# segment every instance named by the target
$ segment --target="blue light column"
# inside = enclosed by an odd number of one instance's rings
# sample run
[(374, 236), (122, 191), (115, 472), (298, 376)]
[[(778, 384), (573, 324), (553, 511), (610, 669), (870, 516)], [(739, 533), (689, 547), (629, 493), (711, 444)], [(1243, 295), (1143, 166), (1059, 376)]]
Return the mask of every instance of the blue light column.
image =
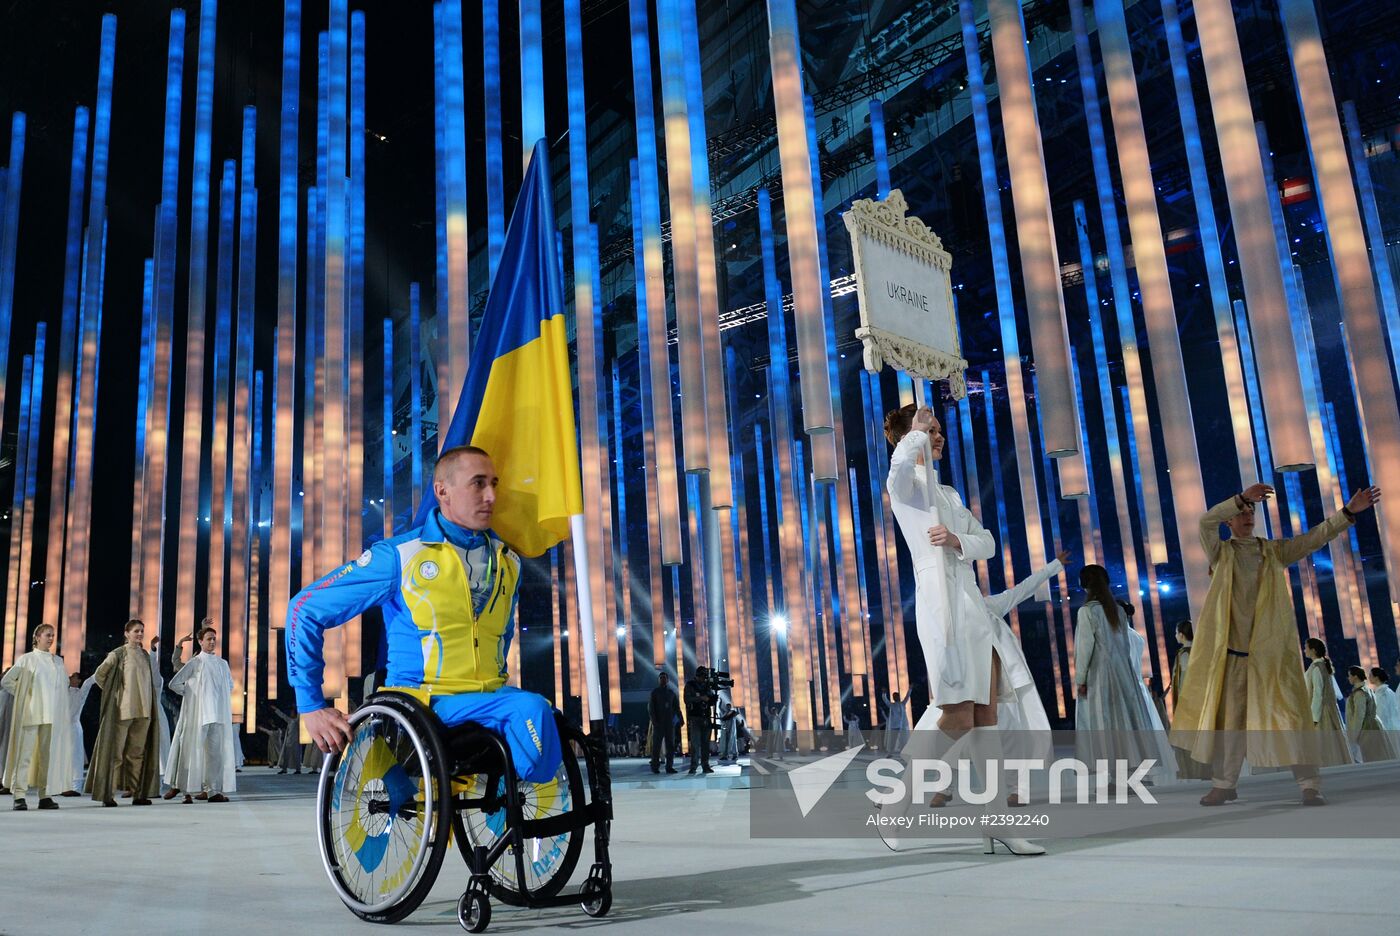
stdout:
[(754, 425), (754, 449), (757, 465), (757, 476), (762, 536), (762, 547), (759, 552), (761, 574), (766, 586), (765, 620), (769, 651), (772, 699), (779, 703), (785, 696), (784, 675), (786, 671), (782, 665), (786, 658), (780, 651), (783, 629), (775, 627), (773, 623), (777, 610), (777, 599), (781, 594), (781, 576), (774, 561), (772, 545), (773, 534), (781, 531), (774, 515), (775, 525), (770, 526), (767, 458), (765, 454), (765, 442), (762, 421), (756, 421)]
[[(201, 6), (198, 45), (192, 179), (184, 394), (184, 414), (182, 422), (181, 475), (175, 489), (178, 493), (178, 540), (175, 560), (177, 621), (197, 620), (205, 605), (197, 588), (203, 429), (203, 413), (206, 347), (208, 256), (212, 162), (212, 134), (217, 13), (217, 0), (206, 0)], [(168, 645), (173, 645), (174, 619), (169, 627), (156, 628)]]
[(522, 120), (521, 131), (522, 152), (521, 157), (522, 172), (527, 165), (535, 142), (546, 136), (543, 52), (542, 0), (519, 0), (521, 93)]
[(223, 584), (225, 576), (227, 539), (225, 533), (229, 510), (229, 384), (231, 357), (235, 229), (237, 213), (236, 193), (237, 163), (233, 160), (225, 160), (223, 167), (218, 204), (219, 223), (216, 253), (212, 407), (213, 418), (210, 451), (209, 563), (206, 614), (213, 618), (227, 648), (228, 636)]
[(682, 562), (682, 546), (669, 346), (667, 340), (667, 311), (661, 221), (649, 21), (647, 0), (630, 0), (630, 21), (637, 148), (637, 190), (632, 206), (641, 228), (640, 273), (638, 278), (639, 356), (645, 374), (641, 391), (644, 408), (650, 413), (649, 446), (654, 452), (648, 462), (654, 466), (658, 520), (656, 526), (662, 565), (673, 565)]
[(18, 239), (18, 224), (21, 200), (26, 118), (23, 112), (15, 112), (12, 117), (9, 161), (7, 169), (3, 196), (3, 225), (0, 229), (0, 424), (3, 424), (4, 402), (12, 318), (15, 271)]
[[(1098, 291), (1097, 272), (1089, 239), (1087, 221), (1083, 202), (1075, 200), (1074, 211), (1087, 310), (1090, 322), (1095, 364), (1095, 383), (1098, 389), (1102, 416), (1103, 436), (1108, 455), (1115, 513), (1118, 519), (1120, 546), (1126, 574), (1129, 566), (1136, 568), (1136, 539), (1132, 532), (1130, 513), (1122, 508), (1128, 501), (1125, 471), (1131, 470), (1131, 463), (1125, 466), (1118, 425), (1113, 387), (1107, 356), (1107, 345), (1104, 332), (1102, 305)], [(1091, 498), (1097, 507), (1096, 492), (1091, 490)], [(1091, 459), (1086, 457), (1086, 468)]]
[(447, 318), (438, 321), (439, 373), (445, 378), (438, 388), (440, 440), (450, 424), (464, 380), (470, 355), (471, 335), (469, 307), (467, 168), (465, 134), (465, 91), (461, 0), (444, 0), (442, 7), (444, 54), (444, 79), (443, 102), (445, 120), (447, 273)]
[[(597, 382), (602, 350), (595, 329), (598, 299), (593, 287), (597, 259), (591, 231), (588, 160), (588, 130), (584, 88), (581, 0), (564, 0), (564, 16), (569, 135), (569, 163), (575, 330), (579, 408), (578, 415), (584, 513), (584, 531), (581, 555), (580, 574), (587, 574), (592, 607), (580, 606), (581, 641), (585, 663), (590, 662), (590, 635), (608, 622), (604, 556), (604, 524), (611, 521), (604, 509), (604, 479), (602, 460), (607, 447), (599, 442), (604, 432), (600, 420), (601, 393)], [(603, 718), (600, 697), (594, 694), (595, 686), (589, 683), (589, 721)], [(607, 642), (593, 642), (592, 650), (606, 652)], [(614, 681), (610, 687), (614, 693), (619, 691)]]
[[(297, 368), (297, 313), (298, 219), (300, 200), (298, 188), (298, 153), (300, 84), (301, 0), (285, 0), (282, 54), (282, 84), (279, 116), (277, 293), (276, 342), (274, 350), (272, 394), (274, 398), (270, 484), (272, 499), (270, 523), (270, 550), (267, 568), (268, 592), (268, 618), (271, 626), (281, 626), (290, 599), (292, 550), (293, 504), (300, 503), (293, 490), (295, 439), (294, 404)], [(256, 660), (250, 652), (249, 684), (257, 688)], [(252, 635), (256, 636), (257, 621), (250, 624)]]
[[(233, 437), (231, 459), (231, 514), (228, 621), (225, 644), (234, 684), (234, 716), (246, 725), (256, 725), (256, 681), (248, 676), (250, 577), (253, 559), (249, 545), (257, 529), (250, 526), (251, 468), (252, 449), (251, 416), (254, 377), (257, 222), (258, 203), (255, 177), (257, 112), (253, 106), (243, 108), (241, 174), (239, 198), (239, 229), (233, 405)], [(247, 720), (249, 684), (254, 686), (253, 721)]]
[(875, 533), (876, 555), (882, 612), (881, 621), (886, 649), (888, 691), (905, 693), (908, 685), (903, 627), (903, 612), (894, 529), (885, 482), (888, 472), (886, 442), (881, 429), (883, 417), (879, 377), (860, 368), (858, 372), (862, 388), (866, 419), (866, 441), (869, 475), (871, 482), (872, 521)]
[(488, 283), (493, 282), (505, 238), (503, 147), (500, 34), (500, 0), (482, 0), (483, 71), (485, 155), (487, 218)]
[[(642, 426), (643, 473), (650, 533), (647, 537), (648, 569), (647, 585), (643, 593), (649, 596), (652, 652), (652, 663), (659, 668), (664, 667), (664, 635), (659, 597), (664, 547), (656, 541), (667, 534), (662, 530), (657, 457), (657, 443), (650, 344), (653, 312), (650, 307), (651, 292), (647, 280), (647, 268), (644, 213), (641, 207), (641, 181), (638, 160), (631, 160), (630, 171), (633, 236), (634, 289), (637, 317), (638, 395)], [(669, 407), (668, 393), (662, 400)], [(664, 314), (664, 290), (662, 298)]]
[(888, 146), (882, 99), (872, 98), (870, 102), (870, 123), (877, 182), (876, 200), (883, 200), (888, 194), (892, 186), (888, 156)]
[[(1028, 530), (1040, 526), (1040, 513), (1036, 491), (1033, 450), (1012, 284), (1011, 267), (1004, 220), (1001, 190), (987, 101), (975, 14), (971, 0), (963, 0), (959, 3), (965, 58), (967, 63), (969, 96), (975, 126), (984, 210), (986, 216), (993, 269), (1000, 342), (1011, 416), (1018, 491)], [(1032, 571), (1045, 564), (1046, 557), (1038, 536), (1028, 533), (1025, 538)], [(1049, 600), (1048, 587), (1037, 592), (1037, 600)]]
[[(52, 458), (50, 465), (49, 545), (44, 578), (44, 620), (61, 624), (63, 617), (63, 576), (67, 552), (69, 474), (71, 466), (75, 374), (78, 342), (78, 316), (83, 270), (82, 215), (86, 184), (89, 113), (84, 106), (75, 109), (73, 145), (70, 165), (69, 200), (66, 231), (65, 264), (60, 326), (57, 338), (59, 350), (56, 384)], [(76, 626), (72, 631), (59, 627), (62, 646), (80, 647), (82, 633)], [(6, 316), (6, 331), (11, 319)]]
[(170, 387), (177, 239), (177, 203), (179, 183), (181, 100), (185, 28), (184, 10), (177, 8), (171, 12), (167, 73), (161, 191), (155, 257), (155, 301), (157, 325), (152, 384), (153, 392), (152, 420), (149, 427), (144, 517), (146, 525), (142, 543), (145, 571), (140, 617), (157, 624), (163, 620), (162, 584), (164, 577), (163, 551), (167, 497), (167, 448), (171, 397)]
[[(1052, 597), (1050, 602), (1044, 605), (1047, 636), (1051, 649), (1052, 670), (1055, 682), (1058, 714), (1063, 717), (1067, 714), (1066, 695), (1071, 689), (1069, 676), (1073, 626), (1066, 608)], [(1040, 534), (1049, 537), (1046, 550), (1047, 555), (1053, 555), (1054, 551), (1064, 547), (1060, 514), (1054, 499), (1054, 470), (1045, 452), (1043, 436), (1040, 440), (1041, 466), (1045, 482), (1045, 506), (1049, 522)], [(1075, 356), (1071, 350), (1071, 365), (1075, 368), (1076, 391), (1079, 387)], [(1065, 663), (1061, 663), (1061, 640), (1065, 641)], [(1089, 464), (1088, 449), (1085, 453), (1086, 474)], [(1093, 499), (1093, 490), (1091, 486), (1089, 500)], [(1087, 542), (1092, 542), (1087, 535), (1082, 538)], [(1079, 505), (1082, 511), (1084, 502), (1081, 498)], [(1086, 555), (1084, 563), (1091, 562)], [(1082, 397), (1079, 403), (1082, 412)]]
[[(1132, 406), (1125, 410), (1125, 422), (1131, 424), (1137, 436), (1139, 455), (1131, 463), (1140, 482), (1149, 484), (1155, 494), (1157, 476), (1150, 435), (1142, 369), (1116, 197), (1112, 183), (1098, 90), (1081, 3), (1072, 1), (1070, 10), (1074, 33), (1076, 59), (1090, 145), (1090, 154), (1112, 286), (1110, 298), (1116, 315), (1119, 342)], [(1148, 495), (1144, 520), (1149, 563), (1167, 562), (1164, 527), (1160, 498)]]
[(22, 565), (22, 536), (25, 499), (24, 467), (27, 463), (26, 452), (29, 432), (30, 398), (32, 380), (33, 358), (27, 353), (22, 360), (18, 430), (15, 447), (13, 492), (9, 517), (11, 531), (10, 536), (3, 642), (0, 646), (0, 667), (8, 670), (18, 655), (22, 654), (28, 631), (28, 621), (18, 619), (17, 610), (21, 589), (28, 593), (30, 579)]
[(448, 166), (449, 162), (446, 101), (446, 29), (443, 2), (434, 3), (435, 50), (435, 147), (437, 240), (436, 247), (435, 288), (433, 299), (434, 325), (436, 330), (434, 396), (440, 430), (444, 433), (449, 424), (444, 418), (442, 399), (449, 382), (447, 373), (448, 361), (445, 345), (448, 329), (450, 284), (448, 234)]
[(154, 302), (154, 260), (148, 257), (143, 264), (143, 291), (141, 345), (138, 355), (136, 424), (134, 433), (135, 453), (133, 472), (133, 527), (131, 557), (131, 588), (128, 606), (128, 617), (138, 617), (143, 583), (142, 543), (144, 534), (144, 486), (147, 438), (151, 394), (151, 370), (154, 346), (155, 319)]
[(626, 661), (626, 670), (631, 673), (634, 669), (634, 642), (632, 604), (632, 583), (629, 559), (629, 528), (627, 522), (627, 489), (626, 466), (630, 463), (624, 454), (621, 400), (622, 392), (618, 361), (614, 359), (611, 370), (612, 382), (611, 419), (612, 451), (609, 458), (617, 476), (615, 499), (617, 522), (615, 553), (618, 564), (618, 575), (614, 577), (621, 600), (621, 612), (616, 629), (615, 656)]
[(1400, 308), (1397, 304), (1396, 284), (1380, 219), (1368, 157), (1361, 137), (1360, 126), (1354, 103), (1349, 101), (1343, 103), (1343, 115), (1363, 220), (1379, 291), (1393, 367), (1400, 354)]
[(1162, 0), (1163, 20), (1183, 134), (1187, 162), (1198, 222), (1209, 287), (1229, 399), (1233, 404), (1230, 409), (1242, 489), (1257, 481), (1248, 413), (1242, 409), (1244, 389), (1224, 262), (1187, 59), (1176, 0)]
[[(65, 663), (70, 673), (77, 672), (85, 639), (91, 526), (91, 500), (96, 422), (97, 363), (99, 359), (102, 286), (105, 254), (106, 204), (117, 17), (109, 15), (103, 17), (96, 106), (93, 121), (93, 149), (84, 263), (82, 304), (86, 311), (86, 321), (80, 312), (79, 344), (82, 363), (74, 409), (75, 422), (68, 543), (64, 546), (66, 567), (63, 579), (63, 627)], [(36, 373), (42, 369), (42, 360), (36, 359)]]
[(381, 510), (384, 524), (383, 537), (388, 540), (394, 533), (394, 435), (394, 363), (393, 318), (386, 317), (383, 321), (383, 370), (382, 427), (382, 465)]
[[(782, 312), (782, 291), (777, 278), (770, 198), (767, 189), (758, 189), (757, 203), (766, 303), (770, 313), (766, 318), (769, 347), (770, 403), (775, 479), (774, 515), (780, 532), (780, 556), (791, 557), (801, 556), (803, 540), (799, 519), (798, 499), (800, 460), (795, 461), (797, 448), (793, 435), (789, 366), (785, 316)], [(814, 727), (811, 687), (813, 677), (807, 652), (811, 625), (806, 597), (807, 572), (805, 563), (786, 561), (782, 563), (782, 611), (789, 623), (788, 635), (790, 679), (788, 692), (795, 724), (806, 730)]]
[[(1251, 334), (1243, 302), (1235, 299), (1233, 308), (1242, 366), (1250, 412), (1253, 416), (1255, 448), (1261, 478), (1268, 483), (1273, 481), (1272, 461), (1263, 409), (1262, 394), (1254, 361)], [(1271, 537), (1283, 535), (1277, 505), (1275, 501), (1266, 501), (1265, 508), (1266, 529)]]
[(419, 283), (410, 283), (409, 355), (410, 377), (410, 396), (409, 447), (411, 455), (411, 488), (409, 498), (409, 517), (415, 516), (423, 487), (423, 434), (422, 415), (423, 409), (422, 386), (422, 367), (420, 291)]
[(365, 59), (365, 14), (358, 10), (350, 13), (349, 134), (348, 259), (346, 394), (346, 511), (348, 526), (345, 539), (350, 554), (358, 554), (364, 547), (367, 534), (364, 473), (365, 457), (365, 313), (364, 306), (366, 225), (365, 214), (366, 154), (365, 93), (366, 72)]
[[(34, 345), (28, 431), (25, 447), (24, 484), (25, 494), (23, 527), (21, 535), (20, 570), (21, 574), (16, 613), (18, 621), (24, 625), (23, 629), (27, 632), (29, 619), (28, 606), (31, 589), (23, 587), (26, 581), (31, 580), (36, 564), (33, 552), (33, 533), (35, 522), (35, 505), (37, 490), (39, 440), (42, 424), (45, 350), (47, 325), (41, 322), (36, 325), (36, 337)], [(20, 633), (19, 639), (24, 641), (25, 635)]]

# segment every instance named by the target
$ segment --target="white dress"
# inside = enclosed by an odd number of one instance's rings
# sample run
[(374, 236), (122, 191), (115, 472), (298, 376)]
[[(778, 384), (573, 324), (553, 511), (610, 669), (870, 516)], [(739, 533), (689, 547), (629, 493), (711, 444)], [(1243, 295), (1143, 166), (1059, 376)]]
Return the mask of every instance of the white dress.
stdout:
[[(991, 663), (1001, 625), (988, 610), (974, 574), (973, 563), (995, 555), (995, 540), (964, 505), (956, 491), (944, 485), (915, 461), (929, 437), (923, 431), (910, 431), (892, 452), (887, 486), (895, 516), (911, 555), (916, 577), (916, 616), (918, 637), (925, 662), (932, 705), (920, 722), (940, 717), (936, 708), (967, 701), (983, 704), (1014, 702), (1016, 698), (1010, 677), (999, 680), (997, 699), (991, 698)], [(959, 550), (929, 545), (927, 530), (941, 522), (961, 541)]]
[(1378, 719), (1381, 723), (1392, 748), (1400, 753), (1400, 698), (1387, 684), (1377, 687), (1372, 686), (1372, 694), (1376, 701)]
[(232, 680), (228, 664), (216, 655), (201, 652), (181, 668), (171, 680), (171, 690), (185, 696), (174, 734), (165, 779), (171, 787), (190, 793), (206, 790), (213, 792), (233, 792), (236, 788), (235, 775), (237, 756), (231, 713)]

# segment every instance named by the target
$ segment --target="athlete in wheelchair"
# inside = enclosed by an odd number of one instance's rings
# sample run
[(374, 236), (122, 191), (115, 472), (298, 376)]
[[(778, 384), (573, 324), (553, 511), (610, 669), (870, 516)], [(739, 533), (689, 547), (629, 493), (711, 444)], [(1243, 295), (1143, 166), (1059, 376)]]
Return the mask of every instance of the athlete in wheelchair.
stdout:
[[(602, 917), (611, 906), (611, 866), (608, 854), (611, 796), (606, 748), (571, 724), (541, 696), (506, 685), (506, 660), (512, 636), (521, 562), (490, 529), (497, 479), (489, 454), (465, 445), (445, 451), (435, 465), (433, 487), (438, 503), (421, 527), (382, 542), (304, 589), (290, 603), (286, 627), (287, 667), (302, 719), (313, 741), (328, 754), (317, 795), (318, 840), (324, 866), (341, 900), (362, 920), (396, 923), (414, 911), (432, 889), (451, 836), (472, 873), (458, 906), (460, 923), (470, 932), (482, 932), (490, 922), (491, 900), (535, 908), (580, 903), (589, 915)], [(388, 648), (386, 688), (370, 696), (348, 717), (326, 703), (322, 691), (324, 633), (374, 606), (382, 607)], [(573, 873), (590, 823), (594, 828), (594, 862), (577, 896), (560, 896)]]

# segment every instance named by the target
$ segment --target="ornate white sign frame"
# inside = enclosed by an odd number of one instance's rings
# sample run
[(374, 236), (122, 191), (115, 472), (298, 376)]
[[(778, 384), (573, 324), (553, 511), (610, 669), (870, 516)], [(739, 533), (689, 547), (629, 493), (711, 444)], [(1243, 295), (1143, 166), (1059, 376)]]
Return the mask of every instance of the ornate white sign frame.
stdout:
[[(861, 323), (855, 334), (864, 344), (864, 363), (867, 370), (877, 373), (886, 363), (912, 376), (932, 380), (947, 379), (955, 400), (966, 396), (965, 373), (969, 363), (962, 358), (951, 288), (951, 256), (943, 247), (941, 239), (919, 218), (907, 215), (907, 203), (899, 189), (893, 189), (883, 201), (857, 199), (843, 217), (851, 239)], [(875, 242), (929, 268), (944, 295), (951, 336), (950, 347), (933, 346), (928, 333), (903, 334), (872, 325), (867, 305), (867, 263), (862, 256), (862, 241)]]

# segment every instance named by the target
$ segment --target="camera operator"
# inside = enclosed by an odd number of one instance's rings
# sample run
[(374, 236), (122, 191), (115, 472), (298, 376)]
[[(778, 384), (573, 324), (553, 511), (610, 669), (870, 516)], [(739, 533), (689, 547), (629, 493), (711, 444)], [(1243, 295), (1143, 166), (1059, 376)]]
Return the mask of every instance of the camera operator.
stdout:
[(689, 729), (690, 763), (689, 774), (694, 774), (698, 766), (703, 766), (703, 772), (707, 774), (715, 772), (710, 765), (710, 742), (712, 730), (712, 709), (718, 696), (710, 683), (710, 670), (703, 666), (697, 668), (691, 680), (687, 681), (684, 690), (684, 697)]

